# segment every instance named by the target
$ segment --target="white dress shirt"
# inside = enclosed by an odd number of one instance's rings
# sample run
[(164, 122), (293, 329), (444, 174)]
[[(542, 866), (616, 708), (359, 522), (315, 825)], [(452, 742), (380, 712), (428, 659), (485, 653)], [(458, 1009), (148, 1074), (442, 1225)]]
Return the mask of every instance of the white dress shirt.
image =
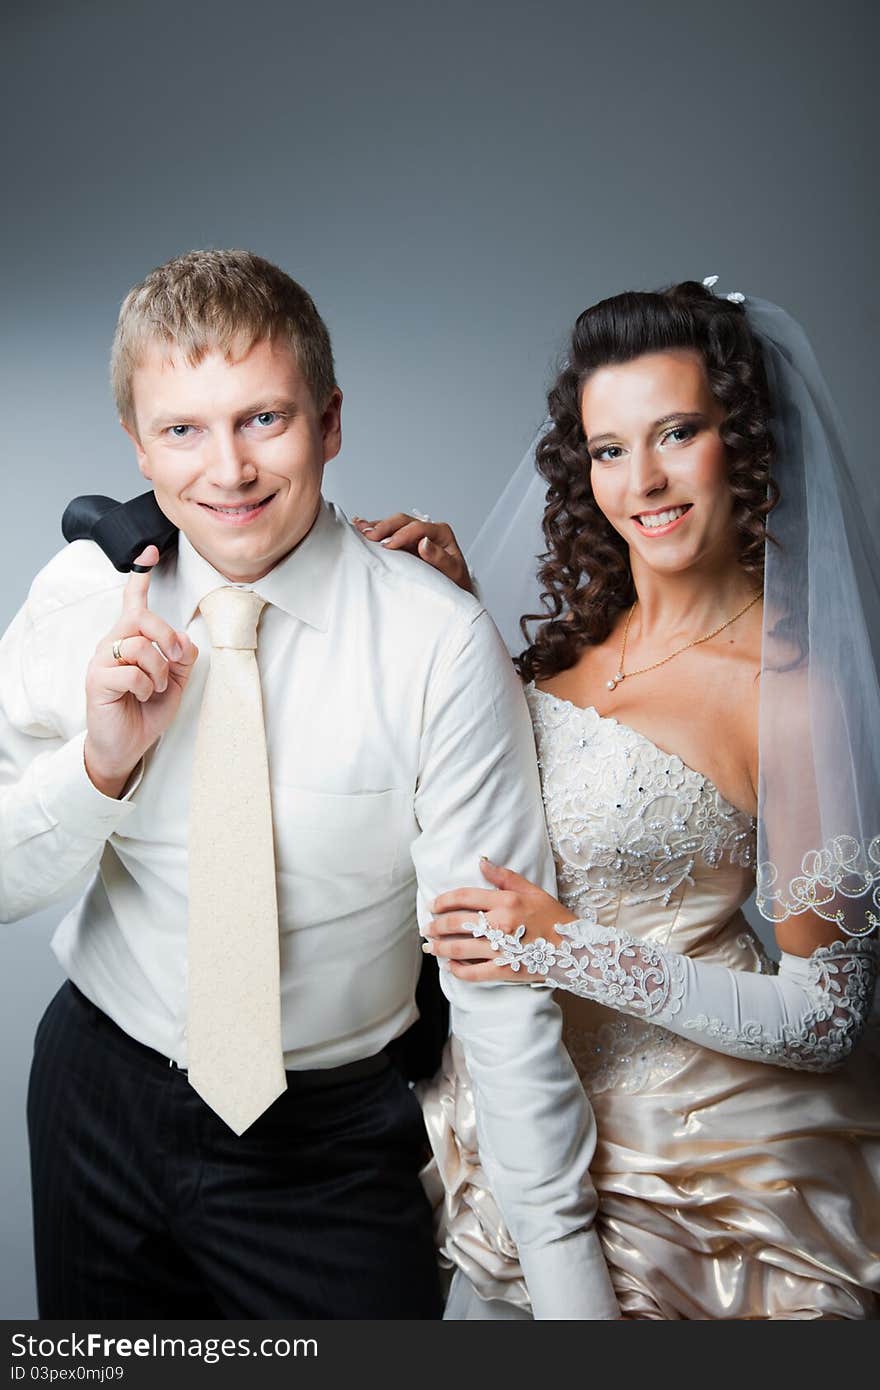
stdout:
[[(366, 542), (338, 509), (325, 501), (307, 538), (252, 588), (267, 600), (257, 634), (274, 821), (285, 1065), (292, 1069), (331, 1067), (374, 1054), (415, 1019), (414, 990), (422, 960), (417, 925), (428, 922), (432, 898), (456, 885), (485, 885), (477, 863), (481, 853), (556, 891), (543, 815), (532, 730), (523, 694), (493, 623), (480, 604), (414, 557)], [(119, 800), (100, 793), (84, 771), (85, 672), (96, 646), (119, 618), (125, 580), (92, 540), (68, 544), (42, 569), (0, 643), (0, 920), (16, 921), (77, 890), (83, 894), (57, 927), (52, 946), (67, 976), (129, 1035), (186, 1065), (187, 819), (195, 730), (210, 659), (210, 637), (197, 605), (207, 592), (229, 582), (181, 535), (151, 576), (148, 606), (195, 641), (200, 653), (172, 725), (140, 761)], [(597, 1200), (587, 1172), (596, 1139), (592, 1116), (561, 1038), (560, 1013), (549, 992), (503, 983), (474, 984), (440, 973), (478, 1095), (481, 1154), (506, 1220), (517, 1241), (537, 1317), (614, 1317), (616, 1308), (592, 1220)]]

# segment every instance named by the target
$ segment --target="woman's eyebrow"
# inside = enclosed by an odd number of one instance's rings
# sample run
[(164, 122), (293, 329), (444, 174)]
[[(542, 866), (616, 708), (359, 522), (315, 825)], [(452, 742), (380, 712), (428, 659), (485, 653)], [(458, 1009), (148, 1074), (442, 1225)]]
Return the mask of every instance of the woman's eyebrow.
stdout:
[[(651, 427), (651, 432), (655, 431), (676, 420), (703, 419), (703, 412), (695, 411), (673, 411), (654, 421)], [(588, 447), (592, 447), (597, 444), (616, 437), (613, 432), (588, 437), (587, 442)]]
[(704, 418), (703, 412), (699, 411), (675, 411), (667, 414), (655, 421), (652, 426), (652, 430), (657, 430), (670, 423), (677, 420), (696, 420)]

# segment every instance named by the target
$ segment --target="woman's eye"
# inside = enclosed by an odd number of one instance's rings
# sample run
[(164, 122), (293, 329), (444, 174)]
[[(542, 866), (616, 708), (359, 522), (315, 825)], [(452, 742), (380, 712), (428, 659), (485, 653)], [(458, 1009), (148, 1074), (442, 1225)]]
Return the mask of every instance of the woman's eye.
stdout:
[(623, 451), (620, 446), (610, 445), (596, 451), (592, 457), (597, 461), (605, 461), (612, 462), (622, 456)]
[(691, 425), (675, 426), (663, 436), (663, 443), (667, 440), (671, 440), (676, 443), (682, 443), (694, 436), (696, 432), (695, 427)]

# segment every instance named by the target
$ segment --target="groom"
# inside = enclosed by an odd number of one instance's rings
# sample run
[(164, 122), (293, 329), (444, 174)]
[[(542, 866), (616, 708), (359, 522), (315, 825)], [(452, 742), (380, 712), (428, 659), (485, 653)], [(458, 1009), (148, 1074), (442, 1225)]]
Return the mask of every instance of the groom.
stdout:
[[(553, 888), (530, 724), (507, 654), (481, 605), (412, 557), (372, 547), (321, 494), (324, 465), (339, 452), (341, 403), (327, 330), (307, 293), (278, 268), (249, 252), (196, 251), (158, 267), (124, 299), (114, 341), (111, 371), (119, 416), (164, 514), (179, 527), (178, 546), (138, 556), (147, 573), (118, 574), (93, 541), (74, 541), (41, 569), (0, 645), (0, 918), (16, 921), (77, 888), (83, 895), (58, 927), (52, 946), (67, 978), (38, 1027), (28, 1103), (40, 1317), (439, 1317), (441, 1308), (428, 1204), (419, 1179), (426, 1139), (418, 1103), (388, 1053), (415, 1020), (420, 937), (434, 897), (455, 883), (482, 883), (477, 860), (484, 853)], [(593, 1222), (593, 1120), (560, 1039), (559, 1013), (548, 991), (458, 981), (441, 978), (478, 1093), (481, 1157), (518, 1248), (537, 1318), (606, 1318), (618, 1315)], [(219, 679), (221, 656), (239, 672), (239, 699), (248, 661), (263, 731), (235, 751), (241, 720), (230, 703), (213, 754), (193, 777), (207, 678)], [(188, 819), (196, 788), (217, 773), (233, 788), (262, 761), (268, 795), (200, 800), (199, 822)], [(209, 1015), (216, 1091), (202, 1084), (204, 1016), (196, 1078), (192, 999)], [(233, 639), (213, 608), (219, 590), (255, 613), (249, 635)], [(267, 920), (275, 970), (252, 989)], [(194, 951), (196, 885), (209, 947)], [(275, 886), (267, 899), (258, 883), (268, 854)], [(236, 962), (217, 996), (217, 956)], [(242, 825), (241, 863), (228, 827)]]

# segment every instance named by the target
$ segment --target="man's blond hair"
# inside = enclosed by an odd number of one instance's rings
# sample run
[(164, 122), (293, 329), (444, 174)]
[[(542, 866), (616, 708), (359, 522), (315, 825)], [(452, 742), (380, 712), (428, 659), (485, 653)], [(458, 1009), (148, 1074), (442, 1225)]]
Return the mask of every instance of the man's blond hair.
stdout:
[(323, 410), (336, 384), (331, 344), (327, 329), (307, 291), (278, 267), (248, 250), (192, 250), (159, 266), (127, 293), (120, 310), (111, 353), (111, 383), (118, 412), (123, 423), (136, 432), (132, 385), (134, 372), (152, 346), (181, 354), (188, 365), (197, 365), (208, 352), (220, 350), (232, 361), (247, 353), (254, 344), (267, 338), (289, 343), (319, 411)]

